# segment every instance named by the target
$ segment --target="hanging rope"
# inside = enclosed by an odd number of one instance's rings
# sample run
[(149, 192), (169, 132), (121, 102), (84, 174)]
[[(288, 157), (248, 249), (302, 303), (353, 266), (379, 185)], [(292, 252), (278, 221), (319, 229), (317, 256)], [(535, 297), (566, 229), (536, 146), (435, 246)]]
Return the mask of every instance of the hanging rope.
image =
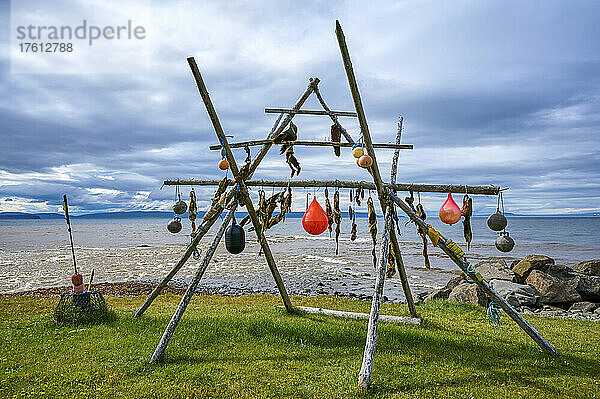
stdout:
[(500, 333), (499, 327), (500, 325), (500, 319), (501, 317), (500, 312), (500, 308), (494, 301), (490, 301), (487, 311), (487, 315), (489, 323)]

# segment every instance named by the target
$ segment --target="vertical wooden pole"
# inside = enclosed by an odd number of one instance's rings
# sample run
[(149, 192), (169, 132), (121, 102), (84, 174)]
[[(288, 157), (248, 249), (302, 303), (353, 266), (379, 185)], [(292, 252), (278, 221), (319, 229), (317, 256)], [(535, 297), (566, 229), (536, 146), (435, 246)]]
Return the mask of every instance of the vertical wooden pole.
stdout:
[[(380, 173), (367, 121), (352, 64), (346, 42), (340, 23), (336, 19), (336, 35), (342, 58), (350, 89), (353, 99), (363, 137), (363, 140), (369, 154), (373, 160), (373, 164), (369, 169), (373, 177), (377, 189), (380, 205), (382, 210), (385, 215), (389, 215), (389, 210), (386, 209), (387, 202), (386, 193)], [(375, 351), (377, 320), (379, 313), (379, 307), (373, 308), (369, 320), (369, 326), (374, 326), (368, 332), (364, 358), (359, 377), (359, 388), (366, 388), (370, 382), (370, 374)], [(399, 255), (399, 248), (394, 231), (388, 231), (386, 230), (395, 252)], [(382, 291), (385, 278), (384, 273), (379, 279), (376, 285), (376, 292), (380, 283)], [(387, 262), (387, 259), (380, 259), (380, 262)], [(387, 247), (385, 250), (387, 255)]]
[(236, 202), (227, 214), (215, 236), (211, 245), (208, 249), (200, 266), (182, 298), (178, 307), (174, 313), (159, 342), (151, 358), (150, 363), (156, 363), (166, 348), (193, 295), (202, 277), (208, 266), (213, 255), (216, 250), (221, 239), (232, 218), (237, 207)]
[[(418, 317), (418, 316), (410, 288), (404, 265), (402, 256), (397, 239), (394, 231), (394, 236), (392, 240), (392, 247), (394, 251), (396, 262), (396, 266), (398, 270), (407, 304), (410, 314), (414, 317)], [(393, 187), (396, 183), (397, 169), (400, 150), (396, 149), (393, 156), (391, 170), (390, 182)], [(398, 122), (398, 126), (396, 138), (396, 144), (400, 144), (403, 127), (403, 117), (400, 115)]]
[[(223, 207), (218, 204), (214, 204), (217, 209), (214, 215), (211, 219), (205, 221), (198, 227), (197, 232), (191, 243), (186, 249), (186, 250), (177, 263), (145, 300), (143, 304), (137, 309), (133, 316), (133, 317), (137, 318), (143, 315), (143, 314), (161, 292), (166, 287), (168, 283), (188, 260), (197, 246), (201, 239), (209, 230), (221, 214)], [(227, 203), (230, 198), (232, 198), (232, 194), (230, 193), (225, 202)]]
[(359, 387), (362, 391), (369, 386), (372, 367), (377, 339), (377, 328), (384, 285), (389, 244), (390, 230), (392, 229), (391, 216), (391, 206), (388, 206), (384, 219), (384, 230), (382, 236), (380, 255), (376, 274), (375, 291), (372, 299), (372, 303), (370, 312), (365, 346), (361, 368), (359, 374)]
[[(273, 276), (287, 311), (293, 314), (293, 307), (290, 300), (268, 244), (264, 235), (246, 186), (242, 179), (237, 179), (239, 171), (236, 161), (230, 148), (204, 82), (193, 56), (187, 59), (197, 84), (198, 89), (213, 125), (216, 134), (219, 141), (225, 150), (226, 159), (228, 160), (230, 169), (238, 184), (239, 190), (246, 206), (247, 211), (250, 217), (256, 232), (258, 240), (261, 246), (271, 272)], [(280, 127), (284, 124), (283, 122)]]

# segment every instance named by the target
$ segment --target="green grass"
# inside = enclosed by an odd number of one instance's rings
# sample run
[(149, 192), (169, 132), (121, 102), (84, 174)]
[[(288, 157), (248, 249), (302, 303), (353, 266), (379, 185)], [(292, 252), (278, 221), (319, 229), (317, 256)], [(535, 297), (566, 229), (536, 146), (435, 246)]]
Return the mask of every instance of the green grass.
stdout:
[[(151, 366), (147, 362), (180, 298), (172, 295), (160, 296), (140, 320), (130, 316), (144, 298), (106, 298), (119, 317), (109, 323), (83, 326), (59, 326), (51, 318), (57, 300), (27, 297), (0, 297), (0, 397), (190, 397), (452, 397), (496, 398), (517, 397), (546, 398), (591, 398), (600, 396), (600, 323), (528, 317), (529, 321), (563, 354), (559, 358), (544, 354), (504, 313), (500, 335), (488, 325), (484, 309), (468, 305), (445, 302), (425, 304), (418, 309), (426, 321), (421, 327), (380, 324), (371, 388), (365, 393), (358, 393), (357, 375), (361, 362), (366, 331), (366, 322), (313, 315), (289, 315), (279, 308), (280, 298), (268, 295), (233, 298), (210, 296), (194, 297), (160, 364)], [(330, 297), (308, 298), (292, 297), (294, 304), (368, 312), (370, 303)], [(384, 304), (383, 313), (406, 315), (405, 306)]]

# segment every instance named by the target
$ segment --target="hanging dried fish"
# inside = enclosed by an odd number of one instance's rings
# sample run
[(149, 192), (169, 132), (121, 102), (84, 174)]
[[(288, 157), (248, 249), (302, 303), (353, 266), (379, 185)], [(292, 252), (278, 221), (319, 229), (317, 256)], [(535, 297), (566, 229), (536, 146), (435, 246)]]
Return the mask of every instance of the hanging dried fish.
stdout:
[(306, 205), (305, 209), (307, 210), (309, 206), (309, 194), (307, 191), (306, 198)]
[(350, 220), (352, 220), (354, 216), (354, 211), (351, 205), (349, 205), (348, 214)]
[(417, 212), (416, 211), (414, 204), (414, 193), (411, 189), (410, 194), (410, 196), (409, 197), (405, 197), (405, 201), (410, 207), (413, 212)]
[(336, 224), (335, 234), (336, 246), (336, 255), (340, 254), (339, 253), (339, 244), (340, 226), (342, 217), (341, 216), (341, 212), (339, 203), (340, 201), (339, 195), (339, 191), (337, 189), (334, 194), (333, 217)]
[(284, 219), (285, 215), (284, 213), (279, 213), (278, 215), (268, 221), (266, 228), (266, 229), (270, 229), (271, 228), (280, 222)]
[(221, 196), (226, 190), (228, 186), (229, 182), (229, 180), (225, 176), (219, 183), (216, 191), (214, 195), (213, 194), (212, 202), (214, 203), (218, 202)]
[[(342, 126), (336, 121), (331, 127), (331, 141), (333, 142), (340, 143), (341, 141), (342, 130)], [(341, 147), (339, 146), (333, 146), (334, 154), (338, 157), (340, 157), (341, 153)]]
[(467, 249), (470, 250), (470, 244), (472, 240), (472, 232), (470, 219), (471, 219), (473, 209), (472, 200), (466, 193), (463, 198), (463, 202), (461, 210), (461, 214), (464, 216), (463, 225), (463, 231), (467, 246)]
[(245, 159), (245, 162), (239, 170), (236, 180), (238, 182), (246, 180), (249, 174), (251, 162), (252, 161), (250, 152), (250, 148), (247, 146), (245, 146), (244, 149), (247, 155)]
[(387, 261), (387, 265), (386, 274), (387, 278), (391, 278), (396, 272), (395, 265), (396, 260), (394, 255), (392, 242), (390, 241), (388, 250)]
[[(297, 140), (297, 134), (298, 128), (294, 123), (290, 121), (289, 127), (274, 138), (274, 144), (280, 144), (287, 141), (293, 141)], [(280, 154), (282, 154), (292, 145), (286, 143), (281, 146)]]
[(360, 191), (361, 199), (365, 200), (364, 199), (365, 195), (365, 192), (363, 188), (361, 186)]
[(351, 241), (352, 241), (356, 240), (357, 236), (357, 225), (355, 219), (352, 220), (351, 237)]
[(353, 191), (351, 188), (349, 191), (349, 198), (351, 204), (353, 201)]
[(291, 211), (292, 203), (292, 193), (291, 186), (290, 188), (288, 185), (287, 192), (283, 197), (281, 211), (285, 214)]
[(333, 219), (333, 215), (331, 203), (328, 196), (329, 194), (327, 187), (325, 189), (325, 195), (326, 213), (328, 220), (328, 225), (329, 235), (331, 239), (332, 227), (333, 223), (334, 223)]
[(377, 224), (377, 220), (374, 206), (372, 198), (368, 197), (367, 203), (368, 213), (368, 223), (369, 229), (372, 239), (372, 252), (373, 266), (376, 267), (376, 250)]
[[(423, 250), (422, 254), (424, 255), (425, 266), (428, 270), (430, 267), (430, 262), (428, 257), (427, 246), (427, 233), (418, 226), (418, 234), (422, 237), (423, 245)], [(416, 213), (419, 218), (424, 221), (426, 220), (426, 214), (424, 209), (421, 203), (418, 203), (416, 207)]]
[(301, 170), (301, 167), (297, 159), (294, 154), (293, 147), (294, 146), (290, 146), (286, 151), (285, 153), (286, 158), (286, 162), (290, 166), (291, 172), (290, 178), (294, 176), (294, 174), (299, 175)]
[(354, 196), (355, 201), (358, 206), (361, 206), (361, 195), (362, 187), (361, 189), (360, 187), (356, 189), (356, 192)]

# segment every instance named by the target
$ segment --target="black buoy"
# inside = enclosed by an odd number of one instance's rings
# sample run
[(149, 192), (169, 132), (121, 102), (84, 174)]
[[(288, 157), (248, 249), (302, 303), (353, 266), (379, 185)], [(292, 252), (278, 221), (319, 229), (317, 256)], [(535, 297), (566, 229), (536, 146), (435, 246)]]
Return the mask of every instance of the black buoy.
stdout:
[(515, 244), (514, 240), (510, 237), (508, 232), (501, 232), (495, 243), (495, 245), (498, 250), (502, 252), (509, 252), (513, 249)]
[(181, 214), (185, 213), (187, 210), (187, 205), (183, 200), (179, 199), (173, 206), (172, 208), (175, 213), (180, 215)]
[(235, 218), (234, 218), (231, 225), (226, 229), (225, 234), (225, 242), (227, 251), (233, 254), (239, 254), (244, 250), (245, 246), (245, 230), (241, 226), (237, 225)]
[(497, 211), (497, 212), (489, 216), (487, 220), (488, 227), (492, 230), (497, 231), (502, 231), (507, 225), (507, 220), (505, 216), (498, 210)]
[(177, 233), (181, 231), (182, 229), (181, 219), (177, 216), (176, 216), (168, 223), (167, 228), (171, 233)]

